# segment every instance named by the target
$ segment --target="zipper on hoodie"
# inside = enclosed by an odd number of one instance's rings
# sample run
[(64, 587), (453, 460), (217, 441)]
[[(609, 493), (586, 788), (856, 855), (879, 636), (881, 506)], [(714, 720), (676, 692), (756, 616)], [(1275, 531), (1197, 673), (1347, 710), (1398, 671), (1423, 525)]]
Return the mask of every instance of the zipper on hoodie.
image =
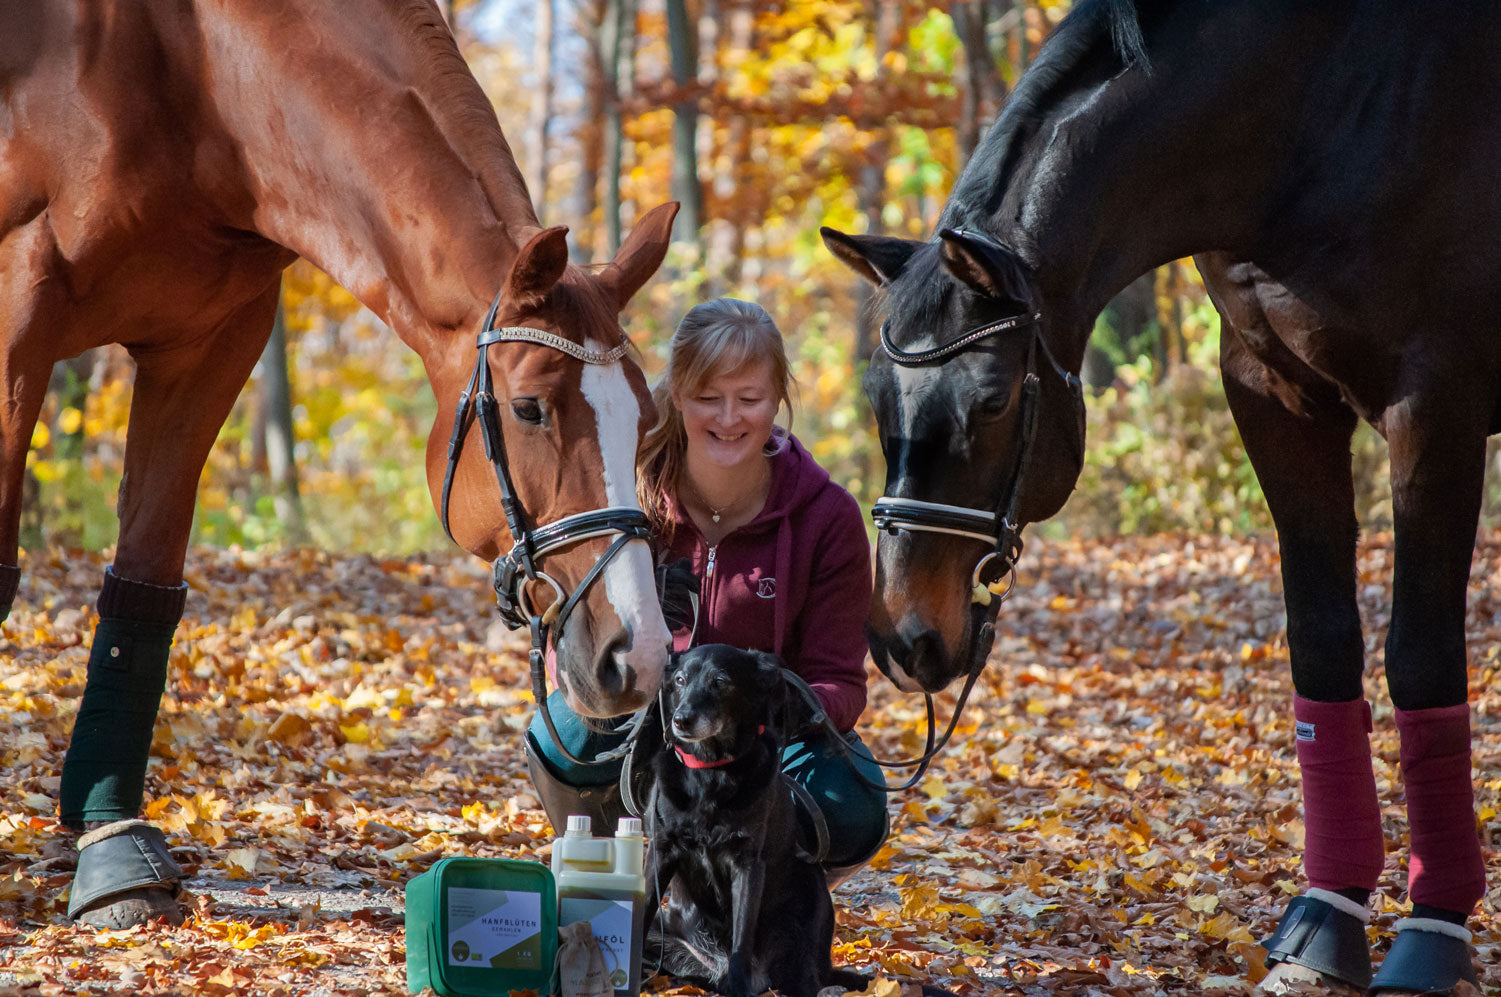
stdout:
[(714, 597), (714, 579), (718, 544), (708, 546), (703, 583), (700, 594), (700, 613), (695, 621), (694, 632), (691, 640), (696, 644), (698, 637), (698, 622), (711, 614)]

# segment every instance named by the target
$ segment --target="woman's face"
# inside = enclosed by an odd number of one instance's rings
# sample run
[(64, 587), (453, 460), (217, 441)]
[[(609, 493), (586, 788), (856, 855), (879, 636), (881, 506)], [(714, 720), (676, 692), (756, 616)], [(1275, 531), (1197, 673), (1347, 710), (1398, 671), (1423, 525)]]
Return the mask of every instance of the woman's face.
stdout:
[(682, 415), (687, 438), (687, 459), (690, 466), (715, 466), (728, 469), (745, 464), (758, 457), (771, 434), (779, 404), (769, 361), (762, 360), (746, 364), (733, 371), (716, 373), (695, 392), (673, 392), (673, 402)]

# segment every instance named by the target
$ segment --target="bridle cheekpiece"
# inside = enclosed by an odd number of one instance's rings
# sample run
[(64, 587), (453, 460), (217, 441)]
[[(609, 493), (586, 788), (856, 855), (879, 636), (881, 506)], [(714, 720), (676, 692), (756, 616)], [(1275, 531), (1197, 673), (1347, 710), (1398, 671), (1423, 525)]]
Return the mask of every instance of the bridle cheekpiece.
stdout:
[[(539, 527), (533, 527), (511, 480), (488, 357), (488, 346), (503, 342), (519, 342), (545, 346), (589, 365), (609, 365), (620, 361), (632, 348), (626, 339), (607, 351), (594, 351), (553, 333), (525, 326), (494, 327), (501, 297), (498, 293), (484, 317), (476, 342), (478, 354), (468, 385), (460, 395), (447, 451), (447, 462), (440, 500), (440, 519), (450, 539), (449, 502), (456, 467), (470, 428), (478, 423), (487, 461), (492, 465), (501, 494), (501, 503), (514, 546), (491, 564), (499, 615), (509, 629), (531, 628), (529, 661), (534, 694), (553, 743), (573, 762), (579, 763), (557, 734), (547, 704), (545, 654), (550, 632), (561, 628), (609, 563), (632, 541), (648, 542), (651, 531), (649, 518), (637, 507), (609, 507), (571, 515)], [(589, 540), (612, 535), (613, 540), (570, 594), (538, 564), (547, 555)], [(525, 589), (529, 582), (543, 582), (553, 590), (548, 606), (536, 607)], [(609, 753), (593, 760), (599, 762), (620, 756)]]

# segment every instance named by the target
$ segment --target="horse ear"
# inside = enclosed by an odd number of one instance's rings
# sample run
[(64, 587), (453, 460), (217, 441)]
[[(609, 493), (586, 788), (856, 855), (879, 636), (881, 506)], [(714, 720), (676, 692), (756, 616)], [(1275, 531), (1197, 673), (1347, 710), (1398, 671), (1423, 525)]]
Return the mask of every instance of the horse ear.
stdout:
[(611, 263), (599, 277), (613, 295), (618, 309), (623, 309), (632, 297), (658, 269), (665, 257), (671, 238), (671, 229), (680, 204), (674, 201), (662, 204), (648, 212), (635, 223)]
[(520, 247), (507, 280), (505, 297), (512, 302), (535, 302), (547, 294), (562, 276), (568, 261), (566, 235), (568, 230), (566, 226), (558, 226), (538, 231)]
[(895, 280), (922, 242), (885, 236), (849, 235), (827, 227), (821, 227), (820, 232), (825, 244), (836, 258), (872, 283), (884, 285)]
[(941, 256), (943, 264), (950, 274), (979, 293), (995, 299), (1013, 301), (1029, 307), (1031, 300), (1027, 271), (1014, 250), (1005, 244), (977, 233), (946, 228), (938, 233), (943, 241)]

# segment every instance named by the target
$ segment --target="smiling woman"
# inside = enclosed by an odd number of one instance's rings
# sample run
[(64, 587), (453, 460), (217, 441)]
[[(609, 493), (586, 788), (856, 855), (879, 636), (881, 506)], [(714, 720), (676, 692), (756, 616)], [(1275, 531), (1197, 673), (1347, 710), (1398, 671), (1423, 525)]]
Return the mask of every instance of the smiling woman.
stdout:
[[(864, 618), (871, 587), (870, 551), (857, 503), (775, 419), (784, 404), (790, 412), (790, 375), (781, 333), (760, 305), (721, 298), (691, 308), (674, 334), (667, 369), (653, 391), (659, 417), (641, 446), (639, 503), (652, 521), (659, 563), (673, 566), (668, 574), (700, 592), (697, 609), (669, 597), (667, 616), (676, 652), (711, 643), (773, 653), (807, 682), (872, 781), (880, 775), (853, 729), (866, 703)], [(783, 771), (807, 790), (800, 815), (802, 844), (838, 879), (867, 859), (886, 837), (885, 795), (861, 783), (840, 748), (819, 730), (804, 730), (806, 714), (786, 723)], [(573, 765), (541, 722), (533, 722), (527, 741), (531, 774), (555, 827), (570, 813), (586, 813), (608, 825), (623, 812), (619, 764)], [(570, 716), (557, 696), (549, 701), (561, 746), (579, 758), (598, 755), (619, 743), (623, 735), (599, 732)]]

